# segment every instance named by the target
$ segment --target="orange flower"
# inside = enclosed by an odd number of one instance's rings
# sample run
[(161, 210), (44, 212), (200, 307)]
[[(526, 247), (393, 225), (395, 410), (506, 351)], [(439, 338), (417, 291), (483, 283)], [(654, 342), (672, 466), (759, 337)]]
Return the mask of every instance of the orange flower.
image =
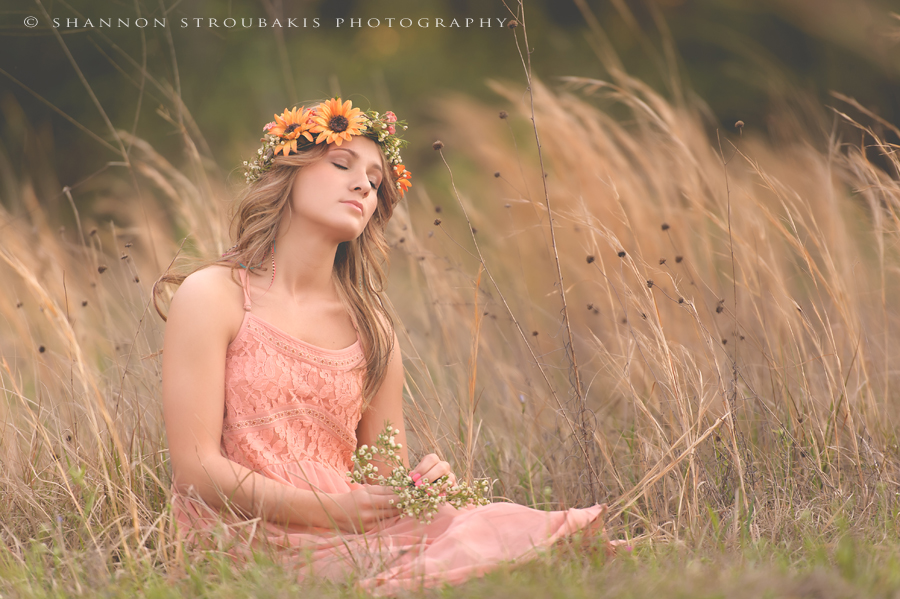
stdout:
[(315, 140), (317, 144), (323, 142), (330, 143), (334, 142), (339, 147), (343, 141), (350, 141), (352, 135), (359, 135), (366, 130), (367, 117), (357, 108), (353, 108), (350, 100), (341, 104), (341, 98), (334, 98), (321, 103), (315, 110), (315, 114), (312, 119), (314, 124), (309, 131), (319, 134)]
[(393, 170), (399, 186), (401, 197), (411, 186), (411, 172), (405, 169), (403, 164), (393, 166)]
[(275, 125), (265, 130), (269, 134), (280, 138), (282, 142), (275, 146), (275, 156), (280, 152), (286, 157), (292, 151), (297, 152), (297, 139), (302, 136), (312, 143), (313, 139), (308, 130), (313, 126), (309, 119), (309, 112), (302, 107), (298, 109), (296, 107), (292, 110), (285, 109), (282, 115), (274, 115)]

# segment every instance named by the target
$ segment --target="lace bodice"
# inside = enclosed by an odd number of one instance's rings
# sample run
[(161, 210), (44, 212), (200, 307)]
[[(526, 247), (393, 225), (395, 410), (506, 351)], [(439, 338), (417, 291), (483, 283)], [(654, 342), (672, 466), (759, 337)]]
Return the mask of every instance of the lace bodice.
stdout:
[(238, 334), (227, 349), (225, 376), (225, 414), (223, 426), (222, 449), (226, 457), (254, 470), (306, 460), (322, 462), (344, 473), (351, 468), (350, 456), (356, 445), (355, 431), (361, 415), (361, 397), (364, 357), (359, 340), (345, 349), (333, 350), (317, 347), (292, 336), (252, 314), (246, 272), (241, 270), (240, 275), (245, 297), (245, 316)]

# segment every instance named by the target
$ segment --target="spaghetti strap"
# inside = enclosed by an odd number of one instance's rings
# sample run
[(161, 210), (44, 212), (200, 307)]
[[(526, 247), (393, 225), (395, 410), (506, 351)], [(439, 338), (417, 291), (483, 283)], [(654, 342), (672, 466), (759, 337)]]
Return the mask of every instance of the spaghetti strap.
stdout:
[(357, 317), (354, 311), (348, 302), (341, 296), (341, 301), (350, 319), (351, 323), (357, 334), (358, 339), (359, 337), (359, 329), (358, 324)]
[(353, 327), (356, 331), (357, 333), (358, 338), (359, 336), (359, 330), (358, 325), (357, 318), (355, 314), (351, 309), (348, 313), (350, 317), (351, 323)]
[(244, 310), (249, 312), (251, 309), (251, 301), (249, 291), (249, 284), (247, 280), (247, 272), (245, 268), (241, 268), (239, 272), (239, 276), (241, 283), (244, 295)]

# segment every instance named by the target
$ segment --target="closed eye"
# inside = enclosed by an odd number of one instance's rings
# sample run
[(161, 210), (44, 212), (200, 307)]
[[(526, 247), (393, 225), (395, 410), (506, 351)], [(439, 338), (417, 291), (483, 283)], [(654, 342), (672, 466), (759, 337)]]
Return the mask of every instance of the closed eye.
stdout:
[[(338, 163), (332, 163), (333, 165), (342, 170), (348, 170), (348, 167), (345, 166)], [(369, 183), (373, 190), (377, 190), (378, 188), (378, 183), (374, 182), (375, 181), (370, 181)]]

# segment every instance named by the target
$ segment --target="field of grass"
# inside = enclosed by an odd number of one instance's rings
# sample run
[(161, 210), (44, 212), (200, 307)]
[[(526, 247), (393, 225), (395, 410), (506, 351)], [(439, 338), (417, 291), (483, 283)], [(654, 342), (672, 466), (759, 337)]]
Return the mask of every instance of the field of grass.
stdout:
[[(682, 543), (639, 547), (612, 560), (604, 559), (600, 551), (588, 555), (556, 550), (539, 559), (516, 567), (503, 567), (461, 586), (400, 593), (404, 597), (472, 597), (567, 598), (596, 597), (639, 598), (667, 597), (680, 598), (865, 598), (896, 597), (900, 586), (900, 564), (897, 557), (898, 544), (894, 538), (875, 546), (861, 541), (846, 531), (836, 536), (812, 535), (792, 547), (745, 539), (739, 550), (725, 549), (715, 544), (691, 548)], [(263, 598), (308, 596), (345, 598), (369, 596), (354, 587), (352, 579), (339, 583), (309, 579), (299, 584), (294, 573), (261, 556), (249, 566), (237, 570), (229, 559), (212, 554), (163, 566), (140, 562), (125, 565), (111, 576), (89, 558), (70, 551), (60, 551), (35, 542), (15, 564), (8, 560), (0, 570), (4, 597), (56, 597), (84, 595), (114, 597), (226, 597), (245, 596)]]
[[(806, 114), (777, 113), (768, 132), (753, 124), (717, 130), (699, 100), (663, 97), (621, 71), (607, 81), (571, 77), (551, 89), (540, 83), (490, 83), (509, 108), (501, 114), (463, 97), (448, 98), (435, 108), (442, 121), (441, 150), (409, 148), (407, 161), (437, 164), (418, 180), (388, 228), (393, 251), (389, 288), (409, 379), (405, 394), (414, 453), (439, 449), (462, 476), (493, 477), (495, 497), (545, 509), (610, 503), (609, 534), (634, 546), (610, 561), (602, 553), (561, 547), (532, 563), (427, 596), (889, 597), (900, 593), (897, 409), (900, 344), (900, 158), (884, 137), (900, 133), (846, 97), (835, 97), (836, 111), (814, 105)], [(164, 326), (151, 306), (149, 288), (173, 259), (209, 258), (227, 249), (227, 165), (216, 165), (187, 111), (171, 122), (183, 141), (182, 154), (166, 157), (136, 136), (119, 130), (111, 144), (122, 149), (123, 161), (60, 193), (55, 212), (39, 205), (31, 180), (5, 179), (10, 209), (0, 206), (0, 423), (0, 595), (37, 597), (82, 594), (169, 596), (356, 596), (351, 584), (297, 583), (293, 573), (265, 561), (240, 569), (221, 557), (184, 550), (176, 540), (168, 506), (170, 476), (160, 405), (160, 354)], [(96, 197), (91, 215), (78, 210), (79, 195)], [(6, 104), (2, 118), (15, 123), (16, 107)]]

